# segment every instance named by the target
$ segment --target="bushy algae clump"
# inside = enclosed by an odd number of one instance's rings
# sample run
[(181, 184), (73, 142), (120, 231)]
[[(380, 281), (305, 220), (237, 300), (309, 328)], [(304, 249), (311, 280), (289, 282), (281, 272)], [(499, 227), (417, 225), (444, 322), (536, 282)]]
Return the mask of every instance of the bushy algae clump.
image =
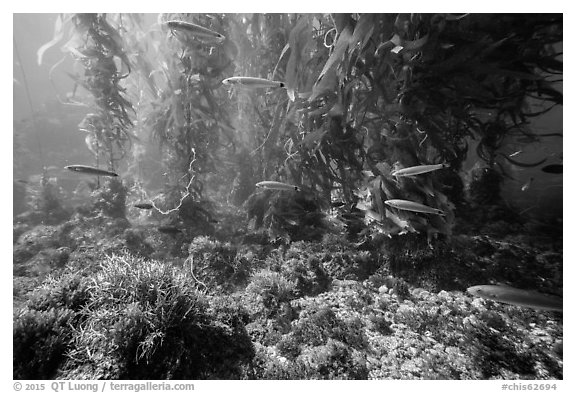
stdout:
[(157, 261), (148, 261), (127, 255), (113, 255), (101, 261), (101, 269), (92, 275), (82, 277), (80, 273), (69, 272), (60, 279), (48, 281), (32, 295), (25, 307), (15, 316), (14, 339), (15, 345), (14, 378), (115, 379), (185, 379), (238, 378), (241, 374), (242, 365), (250, 361), (254, 354), (253, 345), (245, 330), (246, 317), (241, 308), (217, 296), (208, 296), (198, 289), (189, 275), (176, 268)]

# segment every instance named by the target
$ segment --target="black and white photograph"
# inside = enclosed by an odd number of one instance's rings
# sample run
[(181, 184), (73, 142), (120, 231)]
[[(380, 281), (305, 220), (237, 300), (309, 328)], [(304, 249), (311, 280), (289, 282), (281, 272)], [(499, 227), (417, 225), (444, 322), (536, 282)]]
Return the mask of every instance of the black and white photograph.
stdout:
[[(91, 380), (106, 383), (105, 390), (155, 391), (154, 383), (184, 391), (202, 390), (202, 381), (332, 381), (465, 380), (506, 382), (488, 391), (531, 390), (562, 391), (563, 369), (563, 13), (551, 12), (383, 13), (389, 6), (380, 3), (370, 12), (332, 12), (328, 3), (313, 12), (202, 12), (192, 3), (166, 9), (193, 13), (112, 12), (92, 13), (13, 12), (12, 263), (12, 374), (9, 389), (53, 391), (91, 391)], [(467, 11), (465, 5), (437, 8)], [(386, 392), (385, 384), (366, 389)], [(131, 390), (119, 381), (132, 381)]]

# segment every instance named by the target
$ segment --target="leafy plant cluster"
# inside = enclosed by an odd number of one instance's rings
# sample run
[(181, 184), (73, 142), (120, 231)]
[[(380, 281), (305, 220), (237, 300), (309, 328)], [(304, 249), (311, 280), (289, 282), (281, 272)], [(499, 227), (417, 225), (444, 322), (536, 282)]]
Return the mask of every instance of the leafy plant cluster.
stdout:
[(367, 379), (368, 371), (365, 358), (361, 352), (367, 348), (366, 339), (358, 329), (362, 327), (359, 320), (345, 321), (335, 315), (331, 308), (319, 307), (306, 316), (301, 315), (288, 333), (283, 335), (275, 346), (275, 351), (271, 353), (260, 347), (257, 351), (253, 369), (254, 377), (260, 379)]
[[(527, 128), (528, 119), (538, 114), (525, 110), (535, 91), (540, 99), (553, 105), (561, 104), (561, 95), (555, 91), (549, 76), (561, 72), (561, 63), (552, 43), (561, 41), (561, 17), (554, 15), (538, 16), (416, 14), (299, 15), (280, 57), (280, 70), (285, 63), (285, 83), (293, 103), (288, 110), (287, 119), (297, 126), (297, 135), (288, 127), (283, 128), (287, 161), (284, 165), (297, 183), (307, 185), (325, 199), (333, 197), (346, 202), (365, 202), (376, 215), (377, 224), (388, 234), (422, 230), (451, 234), (453, 205), (450, 199), (460, 202), (462, 188), (456, 175), (467, 153), (470, 138), (480, 138), (478, 151), (490, 169), (497, 164), (498, 151), (507, 135), (532, 134)], [(392, 211), (383, 204), (384, 200), (397, 198), (420, 202), (444, 210), (446, 218), (424, 217), (411, 213)], [(448, 162), (453, 170), (416, 178), (397, 179), (389, 174), (396, 168)], [(499, 28), (501, 20), (513, 25), (519, 31)]]
[(120, 180), (112, 179), (108, 181), (100, 188), (93, 193), (94, 199), (94, 209), (107, 217), (118, 218), (126, 218), (126, 202), (127, 192), (126, 188)]
[(68, 309), (52, 308), (46, 311), (29, 310), (22, 312), (15, 317), (13, 339), (14, 354), (13, 365), (13, 378), (18, 379), (49, 379), (54, 376), (58, 368), (65, 358), (65, 352), (71, 346), (72, 334), (69, 324), (75, 314)]
[(251, 304), (251, 314), (263, 319), (274, 318), (280, 315), (285, 311), (284, 308), (288, 306), (289, 302), (295, 298), (296, 292), (296, 286), (294, 282), (285, 278), (281, 273), (267, 269), (263, 269), (254, 273), (250, 278), (250, 282), (245, 289), (247, 302)]
[(192, 272), (200, 282), (211, 288), (217, 287), (226, 291), (230, 291), (246, 283), (254, 266), (258, 261), (257, 257), (253, 254), (249, 252), (245, 253), (240, 251), (238, 247), (228, 242), (221, 242), (205, 236), (198, 236), (190, 244), (188, 250), (188, 257), (187, 261)]
[(376, 254), (369, 251), (359, 251), (354, 249), (350, 243), (342, 236), (333, 235), (327, 234), (320, 243), (311, 243), (302, 241), (292, 243), (286, 253), (285, 257), (287, 260), (294, 259), (302, 261), (308, 261), (311, 267), (317, 265), (330, 277), (334, 279), (347, 280), (361, 280), (365, 279), (373, 273), (383, 262)]
[(35, 378), (96, 379), (103, 378), (126, 379), (163, 379), (167, 378), (186, 379), (239, 378), (244, 367), (254, 355), (252, 344), (245, 330), (246, 316), (240, 308), (227, 300), (216, 297), (209, 298), (197, 290), (189, 276), (174, 268), (158, 262), (141, 260), (127, 255), (114, 255), (102, 261), (101, 270), (91, 277), (69, 273), (58, 279), (49, 280), (31, 296), (26, 308), (14, 317), (14, 378)]
[(219, 88), (224, 74), (231, 66), (234, 54), (234, 46), (229, 40), (220, 45), (203, 43), (181, 31), (172, 31), (164, 24), (169, 20), (179, 20), (199, 24), (218, 31), (227, 28), (228, 20), (219, 15), (212, 16), (183, 14), (161, 14), (154, 37), (159, 41), (148, 43), (142, 54), (151, 70), (147, 80), (152, 87), (153, 94), (144, 95), (147, 99), (143, 105), (142, 127), (143, 135), (147, 135), (157, 143), (161, 154), (161, 162), (165, 169), (164, 192), (175, 207), (182, 197), (189, 197), (196, 202), (200, 201), (205, 194), (204, 185), (210, 178), (209, 174), (218, 173), (219, 163), (225, 156), (223, 151), (233, 146), (233, 128), (229, 123), (225, 108), (229, 105), (226, 92)]
[(70, 40), (63, 47), (83, 66), (83, 74), (79, 73), (69, 74), (76, 83), (90, 93), (93, 99), (94, 113), (88, 113), (79, 125), (80, 130), (86, 132), (86, 144), (98, 165), (101, 155), (110, 169), (114, 170), (130, 149), (132, 141), (130, 130), (133, 124), (129, 112), (134, 110), (131, 103), (126, 97), (125, 87), (120, 84), (131, 72), (131, 65), (125, 45), (119, 30), (133, 27), (131, 18), (124, 18), (120, 15), (115, 17), (104, 14), (71, 14), (59, 16), (56, 23), (54, 39), (38, 50), (39, 63), (45, 51), (60, 41), (67, 32)]
[(34, 224), (57, 225), (64, 221), (70, 217), (70, 212), (64, 207), (62, 199), (64, 193), (61, 187), (51, 178), (45, 169), (41, 178), (40, 184), (35, 184), (29, 185), (26, 197), (30, 210), (22, 214), (18, 218), (19, 221)]

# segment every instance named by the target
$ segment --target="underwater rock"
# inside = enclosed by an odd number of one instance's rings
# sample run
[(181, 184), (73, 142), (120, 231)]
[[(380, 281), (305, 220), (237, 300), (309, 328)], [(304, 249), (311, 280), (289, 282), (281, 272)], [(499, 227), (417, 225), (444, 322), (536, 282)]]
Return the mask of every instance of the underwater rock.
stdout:
[(24, 263), (30, 259), (35, 255), (42, 250), (60, 247), (59, 238), (57, 228), (49, 226), (38, 226), (20, 235), (20, 236), (13, 249), (13, 264), (19, 264)]
[(432, 296), (430, 292), (422, 288), (415, 288), (411, 293), (413, 297), (417, 298), (415, 299), (426, 300), (430, 298), (430, 296)]
[(452, 298), (448, 292), (444, 290), (441, 290), (437, 295), (437, 297), (443, 300), (448, 301), (452, 299)]
[(340, 287), (344, 288), (349, 287), (355, 287), (359, 285), (359, 284), (357, 281), (353, 280), (344, 280), (334, 279), (332, 283), (334, 287)]

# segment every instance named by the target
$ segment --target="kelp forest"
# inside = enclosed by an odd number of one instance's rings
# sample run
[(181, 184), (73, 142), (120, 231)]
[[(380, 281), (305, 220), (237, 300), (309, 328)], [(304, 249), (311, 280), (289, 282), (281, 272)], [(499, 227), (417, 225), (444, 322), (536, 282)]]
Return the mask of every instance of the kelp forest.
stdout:
[[(13, 379), (382, 379), (563, 379), (562, 342), (562, 74), (563, 14), (268, 14), (52, 14), (53, 34), (34, 50), (35, 67), (47, 66), (55, 100), (14, 125)], [(14, 90), (32, 94), (22, 64), (14, 66)], [(56, 76), (67, 78), (68, 85), (56, 83)]]

